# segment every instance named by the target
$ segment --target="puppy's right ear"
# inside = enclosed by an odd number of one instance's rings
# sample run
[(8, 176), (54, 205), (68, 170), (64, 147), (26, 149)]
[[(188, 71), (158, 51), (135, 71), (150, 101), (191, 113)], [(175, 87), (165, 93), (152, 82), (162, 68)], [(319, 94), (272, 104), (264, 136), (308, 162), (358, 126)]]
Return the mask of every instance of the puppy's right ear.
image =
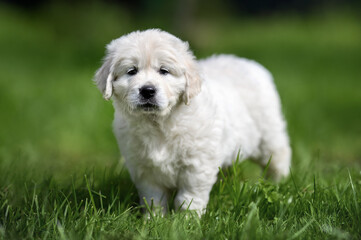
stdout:
[(113, 82), (114, 78), (113, 74), (111, 70), (112, 66), (112, 59), (108, 56), (104, 61), (103, 65), (98, 69), (95, 75), (94, 80), (98, 88), (101, 92), (102, 93), (105, 100), (109, 100), (111, 97), (113, 93)]
[(184, 73), (186, 81), (185, 90), (183, 97), (183, 100), (186, 105), (189, 105), (190, 101), (190, 99), (194, 97), (199, 94), (201, 90), (202, 80), (202, 79), (198, 71), (198, 67), (196, 66), (196, 62), (192, 59), (190, 60), (189, 60), (187, 64), (187, 68)]

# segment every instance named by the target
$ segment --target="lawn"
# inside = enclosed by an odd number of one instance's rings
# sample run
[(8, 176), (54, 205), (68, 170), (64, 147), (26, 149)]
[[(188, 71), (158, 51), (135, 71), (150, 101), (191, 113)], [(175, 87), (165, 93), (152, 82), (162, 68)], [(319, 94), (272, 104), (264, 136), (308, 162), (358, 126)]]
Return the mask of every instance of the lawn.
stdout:
[(104, 101), (91, 80), (104, 54), (104, 46), (112, 39), (137, 28), (159, 27), (170, 31), (174, 30), (169, 22), (143, 18), (135, 19), (122, 8), (91, 4), (86, 7), (60, 5), (29, 12), (0, 5), (0, 157), (0, 239), (302, 239), (361, 239), (361, 80), (361, 37), (360, 18), (351, 11), (331, 11), (303, 16), (289, 15), (277, 15), (269, 17), (230, 19), (201, 19), (195, 23), (192, 29), (178, 36), (189, 41), (195, 54), (200, 58), (216, 53), (231, 53), (259, 61), (272, 72), (281, 97), (293, 148), (293, 163), (290, 177), (277, 184), (263, 178), (261, 170), (251, 162), (243, 162), (223, 171), (212, 191), (207, 213), (200, 219), (191, 212), (177, 212), (169, 205), (170, 215), (145, 220), (142, 216), (136, 190), (122, 164), (111, 128), (113, 111), (111, 103)]

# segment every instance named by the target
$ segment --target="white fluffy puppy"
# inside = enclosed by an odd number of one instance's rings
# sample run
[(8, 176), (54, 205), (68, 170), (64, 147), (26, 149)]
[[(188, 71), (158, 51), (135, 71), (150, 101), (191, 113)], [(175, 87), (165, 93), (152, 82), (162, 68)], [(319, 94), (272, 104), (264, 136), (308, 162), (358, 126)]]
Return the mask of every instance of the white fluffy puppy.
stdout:
[(196, 61), (187, 43), (166, 32), (154, 29), (144, 31), (136, 31), (112, 41), (107, 47), (107, 54), (101, 67), (96, 73), (95, 82), (106, 100), (112, 98), (115, 111), (113, 126), (120, 150), (125, 159), (125, 163), (136, 186), (142, 203), (144, 198), (165, 210), (170, 191), (177, 190), (175, 201), (176, 209), (193, 209), (203, 213), (208, 203), (210, 190), (216, 181), (219, 167), (230, 165), (240, 150), (242, 159), (252, 158), (264, 167), (272, 155), (268, 171), (272, 172), (277, 179), (289, 174), (291, 150), (285, 124), (281, 110), (280, 101), (270, 73), (259, 64), (253, 61), (226, 55), (215, 56), (201, 61)]

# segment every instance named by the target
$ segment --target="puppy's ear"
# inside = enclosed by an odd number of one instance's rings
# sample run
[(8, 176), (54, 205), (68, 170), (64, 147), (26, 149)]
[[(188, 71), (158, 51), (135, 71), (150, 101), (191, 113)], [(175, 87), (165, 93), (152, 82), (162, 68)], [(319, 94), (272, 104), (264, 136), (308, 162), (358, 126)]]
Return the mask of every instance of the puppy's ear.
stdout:
[(199, 94), (201, 90), (202, 80), (202, 79), (199, 73), (194, 60), (192, 59), (189, 63), (184, 73), (186, 81), (185, 92), (183, 98), (184, 103), (189, 106), (190, 100), (190, 99), (194, 97)]
[(94, 80), (98, 88), (101, 92), (102, 93), (105, 100), (109, 100), (111, 98), (113, 91), (113, 85), (112, 85), (114, 78), (113, 74), (111, 70), (112, 66), (112, 59), (108, 56), (104, 61), (103, 65), (98, 69), (95, 75)]

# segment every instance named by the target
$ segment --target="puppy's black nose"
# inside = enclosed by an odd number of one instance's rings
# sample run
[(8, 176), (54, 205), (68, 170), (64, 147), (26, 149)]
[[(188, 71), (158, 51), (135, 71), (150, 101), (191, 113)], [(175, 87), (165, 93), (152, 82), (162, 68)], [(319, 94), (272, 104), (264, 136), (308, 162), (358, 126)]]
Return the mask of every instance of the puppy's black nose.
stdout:
[(154, 97), (155, 93), (156, 95), (156, 90), (155, 86), (151, 85), (144, 85), (146, 86), (142, 86), (139, 90), (140, 95), (145, 99), (149, 99), (153, 97)]

